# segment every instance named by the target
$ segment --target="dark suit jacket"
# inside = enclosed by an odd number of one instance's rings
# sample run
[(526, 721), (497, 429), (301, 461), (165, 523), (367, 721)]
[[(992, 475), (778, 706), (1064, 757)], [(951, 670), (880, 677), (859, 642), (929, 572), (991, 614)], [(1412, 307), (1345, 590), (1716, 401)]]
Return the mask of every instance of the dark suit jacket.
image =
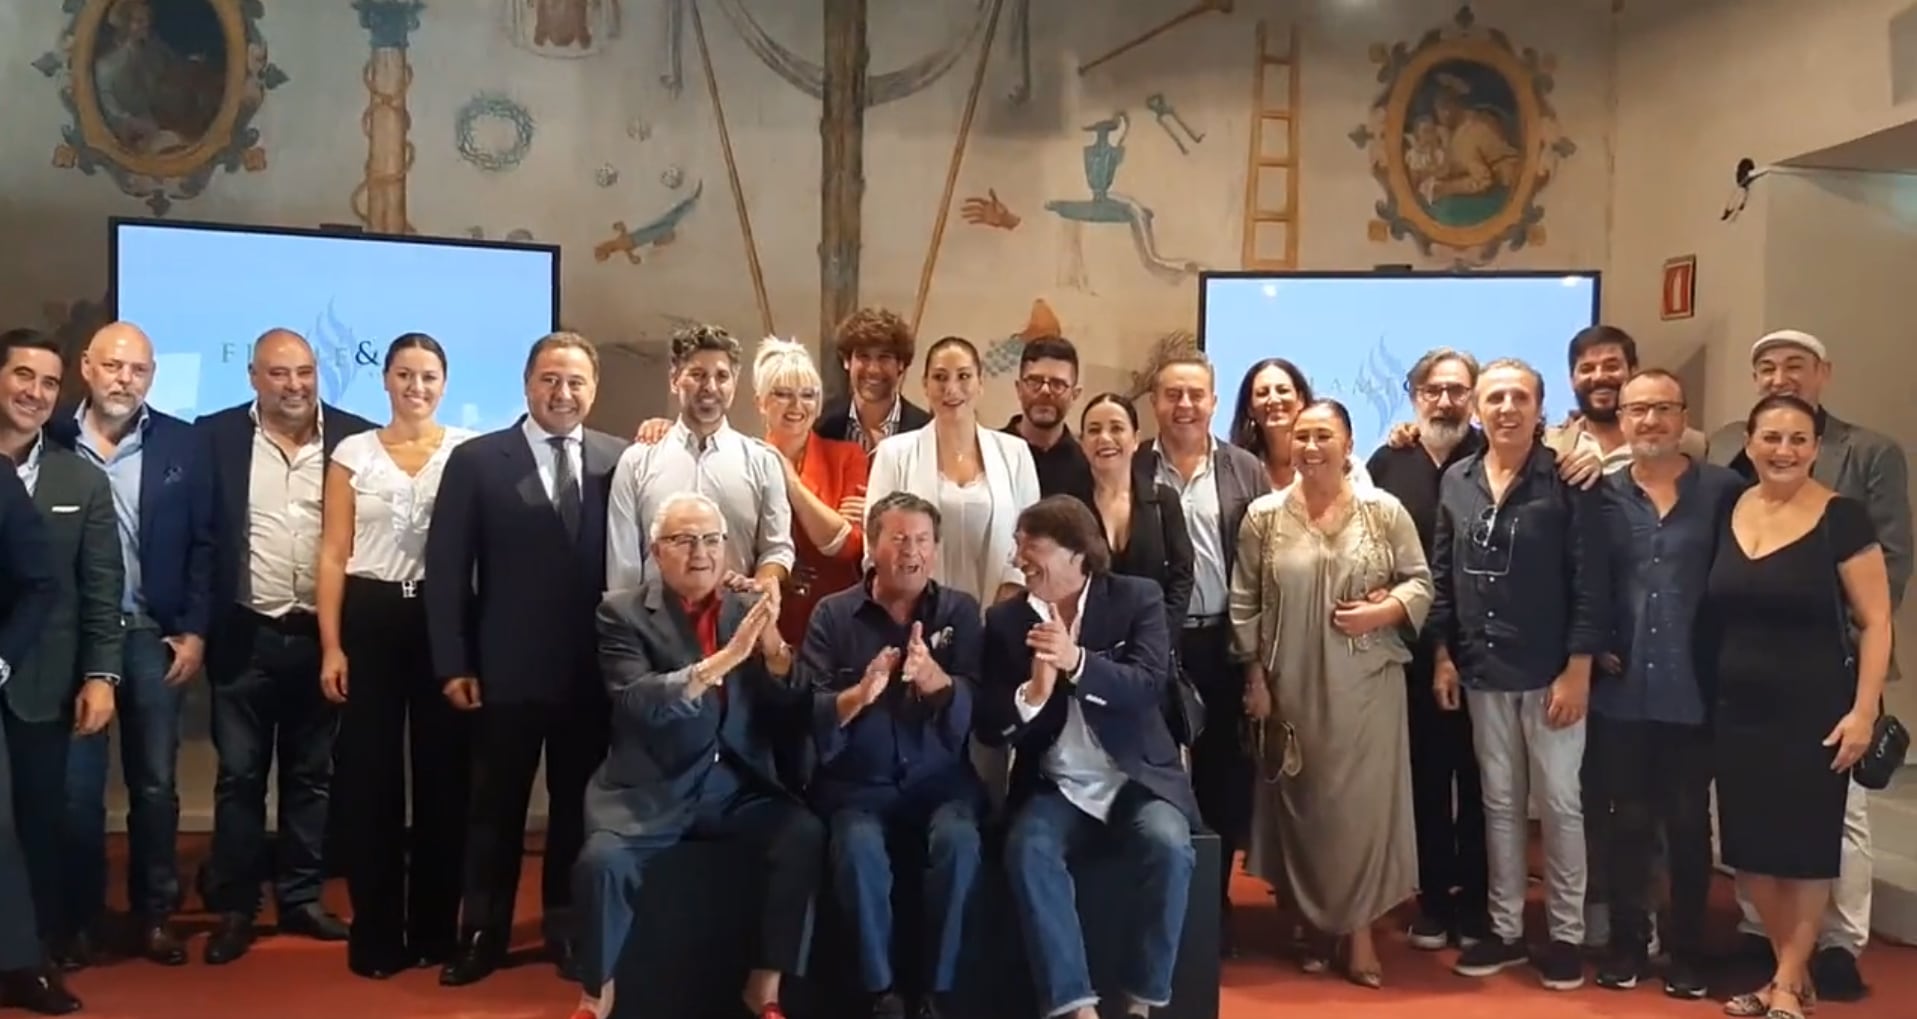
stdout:
[[(1180, 498), (1173, 488), (1139, 477), (1135, 472), (1132, 482), (1132, 519), (1125, 549), (1112, 549), (1112, 572), (1147, 579), (1159, 585), (1163, 591), (1167, 617), (1172, 633), (1179, 632), (1187, 615), (1194, 582), (1194, 549)], [(1092, 505), (1095, 517), (1099, 516), (1096, 505)]]
[[(148, 407), (141, 435), (141, 472), (138, 505), (138, 550), (141, 591), (147, 613), (166, 634), (207, 634), (211, 619), (214, 548), (215, 481), (213, 468), (205, 443), (189, 423)], [(79, 439), (79, 421), (72, 413), (55, 414), (47, 433), (68, 449), (74, 449)]]
[(117, 680), (122, 670), (124, 566), (111, 490), (105, 474), (76, 453), (43, 439), (33, 501), (44, 521), (48, 553), (56, 584), (38, 649), (14, 666), (4, 692), (6, 703), (16, 717), (29, 722), (51, 722), (71, 716), (73, 700), (84, 676), (103, 676)]
[[(771, 790), (782, 789), (777, 762), (783, 748), (803, 735), (803, 711), (810, 703), (807, 690), (793, 676), (784, 682), (770, 675), (757, 655), (724, 678), (726, 706), (722, 714), (719, 689), (709, 688), (695, 701), (684, 696), (691, 669), (704, 655), (677, 596), (657, 580), (606, 595), (597, 612), (599, 666), (613, 705), (610, 751), (586, 788), (585, 812), (587, 832), (605, 831), (627, 837), (682, 834), (695, 818), (702, 783), (713, 769), (731, 767), (741, 780)], [(717, 636), (720, 647), (731, 637), (751, 603), (736, 593), (723, 592)]]
[[(1211, 474), (1217, 485), (1220, 510), (1220, 526), (1227, 584), (1233, 578), (1240, 526), (1251, 502), (1270, 491), (1270, 478), (1263, 464), (1252, 454), (1221, 439), (1215, 439)], [(1140, 484), (1155, 485), (1159, 460), (1154, 440), (1146, 440), (1140, 444), (1133, 457), (1134, 491)]]
[(37, 649), (55, 597), (57, 587), (43, 519), (9, 461), (0, 456), (0, 660), (13, 670)]
[(602, 432), (585, 429), (582, 442), (581, 515), (577, 540), (571, 540), (539, 477), (536, 460), (522, 427), (523, 418), (509, 427), (470, 439), (449, 453), (444, 468), (425, 547), (425, 606), (434, 668), (438, 678), (477, 677), (489, 705), (518, 702), (560, 703), (581, 696), (600, 698), (593, 617), (606, 588), (606, 519), (611, 475), (628, 442)]
[(989, 744), (1007, 745), (1016, 750), (1007, 804), (1012, 809), (1048, 780), (1042, 773), (1042, 760), (1066, 727), (1069, 701), (1075, 698), (1097, 741), (1126, 776), (1182, 810), (1196, 827), (1200, 824), (1194, 794), (1163, 713), (1169, 673), (1170, 638), (1162, 595), (1156, 583), (1138, 578), (1106, 573), (1092, 578), (1080, 625), (1080, 643), (1086, 657), (1077, 681), (1059, 680), (1049, 700), (1029, 722), (1021, 722), (1015, 700), (1018, 688), (1028, 680), (1033, 658), (1025, 637), (1040, 620), (1025, 597), (995, 604), (986, 614), (980, 697), (975, 707), (978, 737)]
[[(852, 402), (850, 396), (840, 396), (826, 404), (814, 426), (814, 434), (824, 437), (841, 440), (847, 440), (849, 420), (852, 413)], [(931, 418), (929, 412), (902, 398), (898, 426), (893, 434), (901, 434), (922, 428), (930, 423)]]
[[(248, 515), (252, 446), (257, 426), (252, 417), (250, 402), (202, 416), (193, 425), (203, 439), (214, 474), (215, 499), (212, 598), (209, 608), (211, 629), (217, 631), (238, 598), (247, 571), (250, 554)], [(321, 408), (321, 438), (325, 462), (329, 460), (340, 439), (375, 427), (371, 422), (325, 403)]]

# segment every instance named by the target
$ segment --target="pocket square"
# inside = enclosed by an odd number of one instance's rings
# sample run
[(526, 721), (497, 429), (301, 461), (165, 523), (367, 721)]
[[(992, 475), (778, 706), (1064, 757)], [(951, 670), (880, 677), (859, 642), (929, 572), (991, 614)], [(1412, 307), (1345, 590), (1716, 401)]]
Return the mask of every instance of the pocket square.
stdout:
[(954, 633), (953, 628), (948, 626), (934, 633), (928, 643), (929, 650), (938, 650), (951, 641)]
[(1108, 702), (1101, 697), (1091, 694), (1086, 694), (1083, 699), (1091, 705), (1102, 707), (1108, 706)]
[(178, 465), (171, 465), (164, 471), (162, 484), (172, 484), (184, 479), (184, 470)]
[(62, 514), (77, 513), (80, 508), (77, 504), (72, 505), (55, 505), (50, 508), (49, 512), (56, 514)]

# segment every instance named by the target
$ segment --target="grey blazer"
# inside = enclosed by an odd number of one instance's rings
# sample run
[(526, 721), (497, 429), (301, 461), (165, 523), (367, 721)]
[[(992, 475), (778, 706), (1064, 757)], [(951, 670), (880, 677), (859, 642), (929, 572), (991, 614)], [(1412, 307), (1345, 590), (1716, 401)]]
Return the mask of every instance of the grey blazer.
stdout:
[[(792, 744), (809, 737), (810, 689), (770, 675), (757, 655), (725, 677), (726, 707), (722, 713), (718, 689), (709, 689), (694, 701), (684, 696), (692, 668), (704, 655), (679, 600), (657, 579), (637, 587), (607, 594), (597, 612), (599, 666), (613, 707), (609, 754), (589, 782), (585, 796), (586, 832), (604, 831), (624, 837), (683, 834), (695, 818), (701, 784), (712, 769), (731, 766), (745, 782), (772, 791), (785, 791), (779, 776), (779, 758)], [(732, 636), (750, 603), (735, 593), (723, 592), (717, 636), (720, 647)]]
[(107, 475), (77, 454), (43, 438), (33, 500), (44, 522), (46, 543), (55, 579), (55, 596), (36, 650), (15, 666), (4, 688), (5, 705), (24, 722), (52, 722), (70, 717), (79, 686), (85, 676), (101, 676), (117, 682), (122, 670), (124, 567), (115, 509)]
[[(1227, 585), (1233, 579), (1240, 526), (1252, 501), (1270, 491), (1270, 479), (1263, 465), (1255, 455), (1222, 439), (1215, 439), (1212, 468), (1218, 491), (1222, 548), (1224, 552)], [(1132, 462), (1134, 486), (1142, 484), (1149, 491), (1156, 481), (1159, 458), (1154, 440), (1146, 440), (1139, 445)]]

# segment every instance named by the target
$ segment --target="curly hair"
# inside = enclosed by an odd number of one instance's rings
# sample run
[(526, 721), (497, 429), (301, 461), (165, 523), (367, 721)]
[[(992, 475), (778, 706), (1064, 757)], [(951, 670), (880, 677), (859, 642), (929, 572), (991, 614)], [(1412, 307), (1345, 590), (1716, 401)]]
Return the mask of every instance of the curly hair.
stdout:
[(672, 335), (669, 342), (669, 354), (671, 369), (675, 374), (682, 368), (698, 353), (709, 351), (724, 352), (735, 369), (741, 363), (742, 348), (738, 340), (723, 328), (715, 325), (699, 324), (678, 329)]
[(912, 329), (900, 315), (888, 309), (876, 307), (858, 309), (841, 322), (835, 331), (835, 350), (841, 361), (848, 360), (858, 352), (890, 353), (904, 366), (910, 365), (915, 353), (915, 339)]

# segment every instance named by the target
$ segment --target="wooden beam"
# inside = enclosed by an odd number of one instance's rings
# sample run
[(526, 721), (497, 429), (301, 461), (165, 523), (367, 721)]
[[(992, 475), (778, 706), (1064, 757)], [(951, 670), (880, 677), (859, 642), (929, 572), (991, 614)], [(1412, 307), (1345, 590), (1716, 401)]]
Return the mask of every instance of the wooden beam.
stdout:
[(832, 352), (832, 334), (838, 323), (857, 309), (860, 298), (863, 178), (863, 128), (868, 96), (867, 0), (822, 0), (824, 19), (824, 81), (820, 127), (821, 151), (821, 239), (818, 251), (821, 291), (818, 361), (828, 394), (841, 396), (848, 387), (843, 365)]

